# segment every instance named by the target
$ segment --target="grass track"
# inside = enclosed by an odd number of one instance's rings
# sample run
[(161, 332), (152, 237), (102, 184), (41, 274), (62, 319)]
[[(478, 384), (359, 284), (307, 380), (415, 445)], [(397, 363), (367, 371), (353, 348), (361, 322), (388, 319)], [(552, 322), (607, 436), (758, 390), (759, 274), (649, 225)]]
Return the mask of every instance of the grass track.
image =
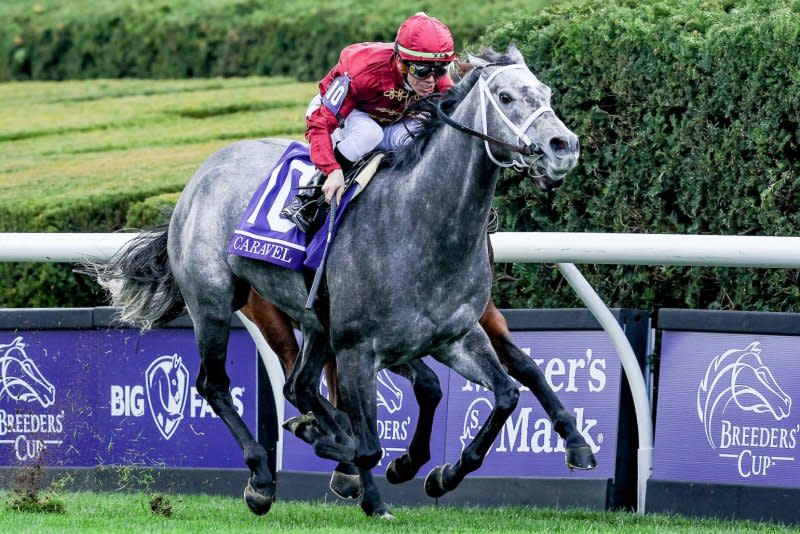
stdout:
[(105, 201), (109, 195), (136, 193), (143, 198), (180, 190), (203, 161), (224, 145), (237, 140), (270, 137), (303, 139), (305, 108), (318, 87), (312, 83), (298, 83), (288, 78), (234, 78), (228, 79), (162, 80), (104, 80), (15, 83), (0, 84), (0, 100), (10, 109), (19, 111), (7, 115), (0, 125), (0, 209), (23, 210), (33, 216), (60, 209), (66, 201), (91, 202), (93, 197)]
[[(65, 493), (59, 497), (65, 502), (65, 514), (43, 514), (9, 511), (4, 505), (0, 510), (0, 533), (34, 532), (40, 534), (55, 532), (107, 533), (112, 532), (173, 532), (177, 533), (236, 532), (496, 532), (599, 533), (682, 533), (693, 534), (746, 532), (759, 533), (800, 532), (799, 529), (761, 523), (700, 520), (661, 515), (640, 516), (622, 512), (612, 513), (571, 510), (562, 511), (518, 507), (500, 508), (449, 508), (445, 507), (393, 508), (397, 521), (390, 523), (365, 517), (358, 506), (277, 502), (266, 516), (257, 517), (250, 513), (240, 498), (192, 495), (168, 495), (173, 511), (172, 517), (157, 516), (149, 511), (150, 496), (142, 493), (124, 494)], [(4, 504), (9, 500), (7, 494), (2, 496)]]

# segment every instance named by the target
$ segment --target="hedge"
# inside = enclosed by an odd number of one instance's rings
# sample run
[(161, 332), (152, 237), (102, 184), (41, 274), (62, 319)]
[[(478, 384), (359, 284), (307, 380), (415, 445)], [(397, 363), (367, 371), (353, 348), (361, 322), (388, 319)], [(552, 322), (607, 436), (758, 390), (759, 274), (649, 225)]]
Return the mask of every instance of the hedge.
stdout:
[(290, 75), (305, 80), (318, 80), (335, 63), (341, 48), (354, 41), (391, 41), (401, 21), (420, 9), (447, 22), (460, 46), (466, 41), (475, 39), (484, 31), (486, 24), (524, 8), (530, 10), (553, 2), (545, 0), (503, 0), (488, 2), (469, 0), (451, 4), (431, 1), (402, 0), (390, 3), (347, 0), (279, 2), (275, 0), (207, 0), (198, 2), (159, 0), (144, 2), (117, 0), (104, 3), (82, 0), (73, 8), (57, 3), (32, 11), (29, 1), (9, 0), (12, 5), (0, 9), (14, 15), (7, 24), (0, 23), (0, 80), (19, 79), (49, 80), (132, 77), (143, 78), (169, 78), (258, 75)]
[[(504, 174), (497, 194), (504, 231), (569, 231), (788, 236), (798, 235), (800, 188), (798, 152), (800, 112), (800, 1), (728, 1), (670, 0), (648, 3), (602, 0), (521, 17), (490, 30), (481, 43), (502, 47), (511, 40), (519, 46), (534, 71), (554, 89), (554, 102), (565, 121), (580, 137), (582, 150), (579, 167), (554, 195), (536, 194), (528, 181)], [(800, 311), (797, 270), (611, 266), (588, 266), (583, 270), (600, 295), (612, 305), (645, 308), (676, 307)], [(504, 306), (551, 306), (580, 305), (575, 295), (556, 272), (546, 267), (517, 264), (500, 268), (498, 294)]]

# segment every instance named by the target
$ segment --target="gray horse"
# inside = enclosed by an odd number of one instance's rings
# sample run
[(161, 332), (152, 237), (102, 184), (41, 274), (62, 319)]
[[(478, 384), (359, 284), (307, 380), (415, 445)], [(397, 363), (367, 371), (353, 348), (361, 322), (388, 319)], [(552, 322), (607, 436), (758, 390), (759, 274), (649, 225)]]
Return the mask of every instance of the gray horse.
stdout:
[[(486, 229), (499, 166), (512, 167), (531, 177), (542, 190), (557, 188), (578, 160), (578, 138), (565, 127), (550, 107), (550, 89), (532, 74), (513, 45), (505, 55), (487, 51), (470, 60), (476, 68), (448, 93), (425, 132), (398, 154), (392, 167), (380, 171), (347, 212), (329, 254), (327, 276), (328, 305), (322, 314), (304, 309), (307, 292), (302, 274), (225, 252), (228, 241), (265, 173), (282, 154), (288, 143), (274, 140), (236, 142), (218, 151), (200, 168), (187, 185), (175, 209), (168, 229), (153, 230), (122, 251), (111, 263), (99, 267), (98, 279), (111, 291), (113, 304), (123, 306), (122, 320), (145, 326), (161, 322), (187, 308), (193, 320), (202, 365), (195, 385), (238, 440), (251, 473), (244, 496), (254, 513), (267, 513), (276, 487), (265, 454), (233, 407), (225, 363), (231, 316), (246, 303), (250, 286), (300, 324), (305, 339), (301, 354), (284, 391), (302, 413), (312, 413), (299, 431), (319, 455), (357, 465), (363, 489), (362, 507), (369, 515), (391, 517), (376, 488), (370, 471), (382, 457), (376, 424), (376, 373), (386, 367), (413, 375), (420, 357), (429, 354), (466, 378), (493, 391), (496, 402), (486, 422), (455, 464), (436, 467), (425, 480), (425, 490), (434, 498), (454, 489), (468, 473), (477, 469), (518, 400), (518, 389), (504, 370), (478, 320), (487, 306), (491, 285)], [(319, 394), (320, 371), (329, 352), (335, 353), (339, 379), (339, 407), (334, 407)]]

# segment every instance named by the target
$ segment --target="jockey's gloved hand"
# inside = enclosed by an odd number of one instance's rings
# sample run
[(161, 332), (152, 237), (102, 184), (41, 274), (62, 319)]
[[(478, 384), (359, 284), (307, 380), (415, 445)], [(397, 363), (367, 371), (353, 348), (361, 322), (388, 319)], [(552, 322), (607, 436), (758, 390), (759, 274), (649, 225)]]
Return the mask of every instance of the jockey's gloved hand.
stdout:
[(337, 204), (340, 203), (344, 190), (344, 177), (342, 169), (336, 169), (328, 175), (322, 187), (326, 202), (330, 203), (335, 194), (337, 200)]

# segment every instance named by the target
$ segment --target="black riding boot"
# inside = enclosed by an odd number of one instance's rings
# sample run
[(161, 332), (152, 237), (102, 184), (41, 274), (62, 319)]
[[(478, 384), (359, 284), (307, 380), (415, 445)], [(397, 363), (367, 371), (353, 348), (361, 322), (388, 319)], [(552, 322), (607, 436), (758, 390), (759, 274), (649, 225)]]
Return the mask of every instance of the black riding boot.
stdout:
[[(285, 206), (281, 212), (282, 216), (292, 221), (301, 230), (306, 233), (319, 228), (323, 221), (319, 207), (324, 204), (324, 198), (320, 187), (301, 189), (291, 202)], [(334, 153), (337, 161), (345, 172), (352, 167), (354, 163), (345, 158), (336, 147)], [(308, 186), (321, 186), (327, 177), (322, 175), (321, 171), (317, 171), (309, 182)]]
[(302, 231), (307, 233), (311, 229), (312, 225), (315, 220), (318, 209), (324, 200), (322, 193), (321, 186), (325, 178), (319, 170), (317, 171), (307, 185), (315, 187), (306, 189), (300, 189), (296, 196), (281, 211), (281, 215), (285, 218), (290, 220)]

